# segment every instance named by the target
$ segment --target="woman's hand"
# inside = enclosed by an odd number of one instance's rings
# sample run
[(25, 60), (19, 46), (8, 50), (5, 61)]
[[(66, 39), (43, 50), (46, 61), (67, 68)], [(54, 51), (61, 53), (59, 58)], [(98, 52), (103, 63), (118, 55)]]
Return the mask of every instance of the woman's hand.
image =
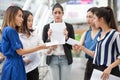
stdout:
[(24, 57), (23, 60), (25, 64), (29, 64), (31, 61), (26, 57)]
[(72, 47), (75, 52), (76, 53), (77, 53), (81, 50), (78, 49), (80, 48), (78, 44), (73, 45)]
[(65, 40), (69, 39), (68, 38), (68, 32), (66, 28), (64, 30)]
[(5, 57), (0, 51), (0, 62), (3, 62), (5, 58)]
[(105, 69), (102, 74), (101, 79), (103, 80), (107, 80), (109, 77), (110, 72), (111, 73), (112, 68), (109, 67)]
[(85, 47), (81, 45), (79, 45), (79, 50), (80, 50), (84, 51)]
[(50, 47), (53, 49), (54, 51), (57, 47), (57, 45), (54, 45)]
[(52, 45), (54, 46), (50, 46), (48, 49), (47, 54), (49, 54), (58, 47), (56, 46), (58, 45)]
[(47, 31), (48, 35), (48, 40), (52, 39), (51, 38), (52, 33), (52, 29), (49, 28), (48, 33)]
[(39, 49), (45, 49), (49, 48), (49, 46), (48, 48), (44, 42), (43, 44), (41, 44), (39, 45)]

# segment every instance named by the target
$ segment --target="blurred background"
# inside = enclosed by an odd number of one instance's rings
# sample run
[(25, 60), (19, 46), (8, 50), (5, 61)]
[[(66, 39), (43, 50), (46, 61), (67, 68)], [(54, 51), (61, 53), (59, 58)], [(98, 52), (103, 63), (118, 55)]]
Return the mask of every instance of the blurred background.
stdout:
[[(64, 20), (65, 21), (74, 25), (75, 32), (79, 34), (80, 34), (85, 30), (83, 29), (87, 29), (87, 25), (85, 28), (84, 24), (86, 24), (86, 16), (87, 10), (91, 7), (96, 6), (100, 7), (98, 6), (108, 6), (112, 7), (113, 11), (114, 9), (115, 16), (118, 22), (120, 21), (120, 0), (0, 0), (0, 25), (1, 27), (3, 16), (5, 11), (8, 7), (8, 6), (12, 5), (16, 5), (21, 7), (22, 9), (31, 11), (33, 13), (34, 17), (34, 21), (33, 25), (36, 30), (37, 30), (40, 35), (43, 28), (43, 26), (47, 23), (51, 22), (53, 19), (52, 15), (51, 14), (51, 9), (53, 5), (57, 2), (61, 3), (63, 5), (64, 9), (64, 13), (65, 13), (63, 18)], [(80, 29), (81, 31), (78, 30)]]
[[(51, 10), (53, 6), (56, 2), (58, 2), (63, 5), (64, 11), (64, 18), (63, 16), (64, 21), (69, 23), (73, 24), (73, 25), (75, 32), (75, 39), (79, 41), (81, 36), (83, 32), (89, 28), (87, 24), (86, 23), (86, 18), (87, 10), (92, 7), (95, 6), (99, 7), (104, 6), (109, 6), (113, 9), (115, 16), (116, 19), (118, 23), (118, 27), (120, 28), (119, 24), (120, 22), (120, 0), (0, 0), (0, 26), (1, 28), (4, 13), (7, 8), (11, 5), (16, 5), (20, 7), (24, 10), (28, 10), (32, 12), (34, 17), (33, 26), (33, 27), (37, 32), (40, 36), (41, 39), (42, 30), (45, 24), (46, 24), (52, 21), (53, 19)], [(74, 62), (72, 68), (72, 80), (83, 80), (84, 74), (85, 65), (87, 60), (84, 57), (84, 53), (82, 52), (79, 54), (75, 54), (72, 50), (74, 58)], [(42, 77), (46, 77), (44, 79), (45, 80), (50, 80), (49, 75), (45, 74), (44, 75), (42, 74)], [(42, 66), (45, 62), (45, 57), (42, 55), (40, 56), (44, 57), (41, 64)], [(39, 79), (42, 80), (44, 80), (43, 79)], [(44, 72), (40, 72), (42, 73)]]

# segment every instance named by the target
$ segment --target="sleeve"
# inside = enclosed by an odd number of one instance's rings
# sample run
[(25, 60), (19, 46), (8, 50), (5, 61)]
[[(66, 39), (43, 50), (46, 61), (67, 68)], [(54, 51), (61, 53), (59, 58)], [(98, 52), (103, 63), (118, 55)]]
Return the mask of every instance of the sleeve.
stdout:
[[(70, 24), (66, 24), (68, 32), (68, 37), (73, 38), (71, 39), (75, 39), (73, 26)], [(72, 49), (72, 46), (66, 43), (65, 45), (67, 45), (69, 49)]]
[(68, 34), (68, 37), (75, 39), (73, 26), (71, 24), (70, 27)]
[(119, 58), (120, 60), (120, 40), (119, 42), (120, 38), (120, 34), (119, 34), (116, 39), (115, 42), (116, 42), (116, 46), (117, 58)]
[(2, 52), (1, 47), (1, 41), (0, 44), (0, 52)]
[(17, 31), (13, 30), (15, 29), (10, 29), (9, 31), (8, 29), (7, 36), (13, 50), (16, 50), (22, 48), (19, 37)]
[(43, 29), (43, 33), (42, 36), (43, 42), (48, 42), (48, 39), (47, 41), (48, 37), (48, 34), (47, 34), (49, 27), (49, 25), (45, 25)]

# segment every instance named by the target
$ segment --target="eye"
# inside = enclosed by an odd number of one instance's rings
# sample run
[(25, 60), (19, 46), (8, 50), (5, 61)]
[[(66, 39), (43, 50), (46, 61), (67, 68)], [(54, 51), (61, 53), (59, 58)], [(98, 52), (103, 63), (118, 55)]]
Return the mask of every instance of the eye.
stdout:
[(61, 14), (63, 12), (58, 12), (58, 14)]
[(56, 12), (53, 13), (55, 14), (62, 14), (62, 12), (58, 11)]
[(57, 12), (54, 12), (54, 14), (57, 14)]

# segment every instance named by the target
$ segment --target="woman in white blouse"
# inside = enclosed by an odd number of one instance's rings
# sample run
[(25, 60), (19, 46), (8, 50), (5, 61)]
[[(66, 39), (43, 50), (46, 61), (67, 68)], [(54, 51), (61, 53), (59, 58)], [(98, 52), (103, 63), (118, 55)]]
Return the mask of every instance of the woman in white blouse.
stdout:
[[(23, 23), (23, 27), (21, 29), (21, 33), (19, 35), (21, 41), (23, 45), (24, 50), (26, 48), (31, 48), (40, 44), (41, 42), (42, 44), (42, 42), (37, 35), (38, 34), (35, 34), (34, 30), (32, 28), (33, 21), (33, 17), (32, 13), (28, 11), (24, 11), (24, 15), (23, 16), (24, 20)], [(30, 54), (23, 55), (23, 59), (25, 64), (25, 68), (27, 75), (27, 80), (39, 80), (39, 72), (38, 67), (40, 64), (40, 57), (39, 52), (34, 52)]]

